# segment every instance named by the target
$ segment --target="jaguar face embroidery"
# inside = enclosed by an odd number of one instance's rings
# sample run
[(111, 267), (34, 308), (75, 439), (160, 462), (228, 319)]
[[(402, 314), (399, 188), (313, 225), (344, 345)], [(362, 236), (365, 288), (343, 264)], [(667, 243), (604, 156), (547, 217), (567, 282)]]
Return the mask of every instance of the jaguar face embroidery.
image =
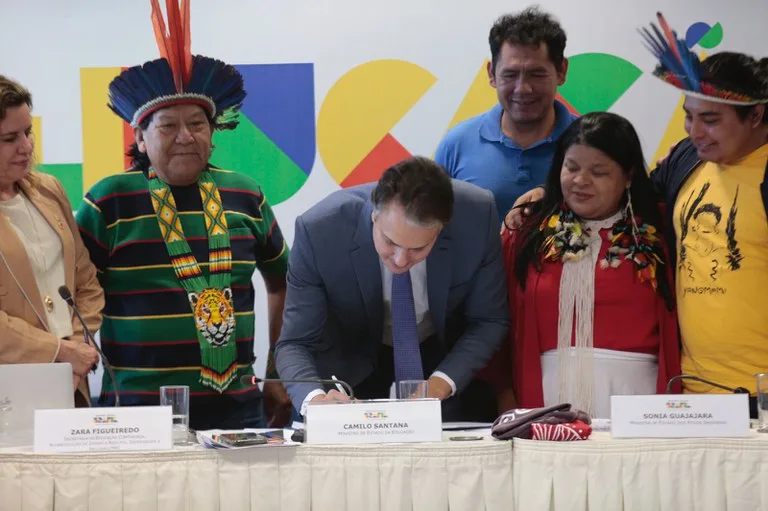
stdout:
[(215, 347), (221, 347), (226, 346), (235, 328), (235, 318), (232, 303), (232, 293), (230, 287), (223, 290), (209, 288), (202, 291), (199, 295), (195, 293), (189, 293), (188, 297), (193, 309), (196, 326), (208, 343)]

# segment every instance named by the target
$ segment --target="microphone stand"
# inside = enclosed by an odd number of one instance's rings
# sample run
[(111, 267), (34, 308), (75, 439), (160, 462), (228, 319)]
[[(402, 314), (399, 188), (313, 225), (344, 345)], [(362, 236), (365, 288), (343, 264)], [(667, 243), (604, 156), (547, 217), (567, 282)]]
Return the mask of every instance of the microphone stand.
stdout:
[(685, 379), (689, 379), (710, 385), (717, 388), (728, 391), (728, 392), (740, 394), (743, 393), (749, 394), (749, 390), (743, 387), (732, 388), (710, 381), (704, 379), (696, 376), (690, 375), (679, 375), (671, 378), (668, 382), (666, 389), (666, 394), (670, 394), (671, 392), (672, 385), (677, 381)]
[(100, 356), (105, 369), (110, 377), (115, 395), (115, 407), (120, 407), (120, 396), (117, 381), (112, 367), (99, 345), (95, 341), (95, 339), (79, 312), (79, 311), (74, 302), (73, 296), (67, 287), (65, 285), (58, 289), (61, 296), (74, 312), (82, 326), (86, 337), (86, 342), (91, 345), (96, 349)]

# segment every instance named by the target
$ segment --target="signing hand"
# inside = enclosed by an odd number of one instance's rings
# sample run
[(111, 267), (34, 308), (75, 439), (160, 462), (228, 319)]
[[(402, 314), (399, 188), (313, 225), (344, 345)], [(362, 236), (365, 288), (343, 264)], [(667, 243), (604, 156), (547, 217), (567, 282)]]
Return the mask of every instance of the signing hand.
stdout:
[(328, 402), (339, 402), (350, 401), (351, 399), (349, 396), (336, 390), (330, 390), (327, 394), (323, 395), (317, 395), (310, 401), (313, 402), (325, 401)]

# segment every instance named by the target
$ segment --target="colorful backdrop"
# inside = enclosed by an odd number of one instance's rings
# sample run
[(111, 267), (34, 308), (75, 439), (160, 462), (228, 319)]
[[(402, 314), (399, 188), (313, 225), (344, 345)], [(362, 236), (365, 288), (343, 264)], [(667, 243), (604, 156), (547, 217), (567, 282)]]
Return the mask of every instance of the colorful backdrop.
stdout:
[[(455, 124), (490, 108), (497, 101), (485, 74), (488, 30), (497, 15), (526, 7), (527, 2), (492, 0), (406, 0), (368, 1), (344, 0), (244, 1), (193, 0), (192, 5), (192, 50), (234, 63), (244, 75), (248, 94), (237, 131), (215, 136), (214, 164), (254, 176), (263, 186), (290, 243), (296, 216), (335, 189), (375, 180), (386, 167), (412, 154), (432, 155), (444, 133)], [(85, 190), (101, 178), (125, 169), (125, 147), (133, 133), (106, 107), (107, 84), (121, 69), (158, 56), (150, 23), (148, 1), (100, 0), (29, 0), (2, 7), (0, 72), (20, 80), (33, 91), (37, 159), (42, 170), (58, 176), (76, 208)], [(680, 94), (649, 75), (655, 62), (643, 47), (635, 29), (650, 22), (659, 8), (690, 46), (700, 53), (728, 50), (758, 52), (767, 47), (764, 27), (768, 14), (768, 2), (750, 2), (750, 10), (734, 9), (719, 0), (624, 2), (610, 0), (544, 1), (540, 5), (557, 16), (568, 33), (569, 74), (559, 96), (576, 113), (607, 109), (629, 117), (639, 130), (649, 163), (664, 155), (671, 144), (683, 137)], [(267, 331), (263, 313), (257, 316), (257, 370), (263, 370)], [(265, 311), (264, 287), (258, 282), (257, 311)]]

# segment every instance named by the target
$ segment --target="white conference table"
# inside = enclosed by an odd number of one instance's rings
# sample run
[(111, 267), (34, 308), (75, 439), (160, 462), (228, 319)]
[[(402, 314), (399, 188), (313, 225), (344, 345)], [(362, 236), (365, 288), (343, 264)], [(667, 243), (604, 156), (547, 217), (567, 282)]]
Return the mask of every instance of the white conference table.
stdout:
[(585, 442), (484, 441), (364, 446), (312, 446), (257, 448), (227, 451), (192, 448), (165, 452), (49, 455), (0, 448), (0, 511), (89, 510), (159, 511), (192, 510), (357, 510), (472, 510), (622, 510), (729, 511), (768, 510), (768, 436), (755, 433), (748, 439), (613, 440), (608, 433), (597, 432)]
[(509, 510), (513, 499), (511, 442), (489, 440), (478, 441), (364, 446), (295, 446), (259, 447), (235, 450), (207, 450), (200, 447), (158, 452), (51, 455), (5, 449), (0, 451), (0, 511), (7, 511), (105, 511), (113, 509), (124, 511), (191, 511), (288, 510), (292, 511), (461, 510)]
[(513, 451), (515, 503), (518, 510), (541, 510), (574, 511), (589, 510), (660, 511), (748, 511), (768, 510), (768, 435), (752, 431), (750, 439), (612, 439), (609, 433), (595, 431), (587, 442), (539, 442), (515, 439)]

